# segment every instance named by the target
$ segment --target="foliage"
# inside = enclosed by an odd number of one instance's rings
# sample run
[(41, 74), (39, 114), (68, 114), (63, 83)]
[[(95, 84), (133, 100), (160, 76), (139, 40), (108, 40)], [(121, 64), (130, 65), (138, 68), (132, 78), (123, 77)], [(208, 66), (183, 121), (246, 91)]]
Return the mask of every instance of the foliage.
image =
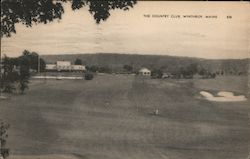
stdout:
[(111, 73), (112, 71), (110, 67), (106, 66), (101, 66), (93, 65), (91, 66), (87, 66), (86, 69), (90, 72), (94, 72), (107, 73)]
[(16, 89), (14, 84), (19, 80), (19, 74), (16, 72), (12, 72), (8, 73), (6, 76), (2, 76), (4, 77), (3, 80), (3, 84), (5, 87), (4, 86), (4, 91), (7, 92), (11, 93), (12, 92)]
[(198, 66), (197, 63), (191, 63), (191, 64), (187, 66), (186, 71), (187, 76), (188, 75), (192, 75), (196, 74), (198, 70), (197, 67)]
[(30, 76), (30, 69), (32, 65), (31, 59), (32, 61), (30, 54), (26, 54), (24, 53), (23, 55), (19, 57), (20, 61), (20, 71), (19, 80), (21, 93), (23, 94), (25, 89), (28, 89), (28, 85)]
[(163, 74), (162, 70), (160, 69), (153, 69), (151, 72), (152, 79), (153, 78), (162, 78)]
[(5, 159), (8, 155), (9, 157), (9, 150), (10, 149), (6, 148), (6, 146), (8, 135), (7, 131), (9, 128), (9, 124), (3, 123), (5, 122), (0, 121), (0, 155), (4, 157)]
[(40, 57), (39, 58), (39, 54), (35, 52), (31, 52), (27, 50), (24, 50), (23, 52), (23, 56), (19, 57), (21, 58), (23, 57), (27, 58), (27, 63), (29, 63), (30, 69), (38, 71), (38, 61), (39, 59), (40, 67), (40, 71), (45, 71), (46, 64), (44, 60)]
[(132, 7), (136, 4), (136, 0), (107, 0), (103, 1), (99, 0), (69, 0), (71, 1), (65, 0), (1, 0), (1, 37), (6, 36), (8, 37), (11, 36), (11, 33), (16, 33), (16, 29), (15, 24), (20, 23), (28, 27), (32, 27), (35, 24), (42, 23), (46, 24), (56, 19), (58, 20), (62, 18), (62, 14), (64, 13), (63, 3), (70, 2), (72, 10), (77, 10), (85, 6), (88, 6), (88, 10), (93, 16), (97, 24), (101, 21), (105, 21), (110, 15), (110, 10), (118, 9), (127, 10)]
[(132, 72), (133, 71), (133, 67), (130, 65), (124, 65), (123, 68), (128, 72)]
[(98, 66), (94, 65), (90, 66), (86, 66), (86, 69), (91, 72), (97, 72), (99, 68)]
[(94, 76), (92, 73), (88, 72), (87, 73), (86, 72), (84, 76), (85, 80), (91, 80), (95, 77)]
[[(85, 64), (90, 66), (94, 65), (99, 66), (107, 66), (111, 68), (117, 72), (123, 72), (125, 71), (123, 67), (125, 65), (129, 65), (133, 66), (133, 70), (135, 71), (143, 67), (149, 68), (151, 70), (154, 68), (162, 69), (161, 70), (166, 73), (179, 74), (180, 68), (181, 67), (185, 68), (189, 66), (189, 65), (193, 63), (197, 63), (200, 68), (204, 68), (210, 72), (218, 72), (226, 75), (228, 71), (234, 68), (237, 75), (241, 72), (241, 75), (247, 75), (249, 68), (248, 70), (249, 59), (236, 59), (230, 60), (232, 59), (222, 60), (202, 59), (170, 56), (152, 55), (144, 55), (126, 54), (99, 53), (95, 54), (86, 54), (54, 55), (44, 55), (43, 57), (46, 61), (53, 62), (58, 59), (62, 59), (70, 61), (70, 60), (78, 58), (83, 59), (88, 62)], [(229, 63), (232, 65), (225, 65)]]
[(15, 66), (15, 63), (17, 63), (17, 60), (14, 58), (10, 58), (6, 56), (4, 56), (3, 61), (3, 67), (4, 71), (2, 76), (1, 77), (1, 88), (3, 88), (5, 92), (11, 92), (15, 89), (14, 84), (18, 79), (18, 75), (17, 73), (13, 71)]
[(220, 73), (216, 72), (218, 73), (211, 73), (212, 72), (204, 68), (200, 68), (197, 73), (201, 76), (203, 77), (201, 78), (214, 78), (217, 76), (215, 75)]
[(10, 94), (14, 90), (16, 89), (15, 84), (19, 84), (22, 95), (27, 88), (28, 90), (28, 86), (30, 75), (30, 69), (38, 70), (38, 59), (41, 59), (40, 60), (40, 68), (41, 70), (45, 70), (45, 63), (43, 59), (37, 57), (39, 57), (39, 55), (38, 54), (34, 52), (30, 52), (26, 50), (24, 50), (23, 54), (17, 58), (10, 58), (6, 56), (4, 56), (3, 61), (3, 67), (4, 71), (2, 76), (1, 77), (1, 88), (3, 88), (5, 92), (9, 92)]
[(199, 76), (200, 75), (203, 76), (207, 74), (208, 72), (206, 69), (202, 68), (198, 71)]
[(212, 73), (211, 76), (211, 78), (215, 78), (216, 77), (216, 73)]
[[(43, 60), (45, 59), (39, 58), (40, 64), (40, 71), (43, 72), (45, 71), (46, 66), (46, 62)], [(37, 66), (36, 68), (38, 68)]]
[(112, 72), (111, 68), (110, 68), (107, 66), (101, 66), (100, 68), (99, 66), (98, 72), (103, 73), (111, 73)]
[(78, 58), (77, 58), (74, 63), (76, 65), (82, 65), (82, 60)]
[(187, 67), (183, 68), (185, 67), (180, 67), (180, 71), (179, 69), (180, 76), (182, 76), (184, 78), (193, 78), (193, 74), (194, 76), (198, 71), (198, 67), (197, 63), (193, 63), (189, 64)]

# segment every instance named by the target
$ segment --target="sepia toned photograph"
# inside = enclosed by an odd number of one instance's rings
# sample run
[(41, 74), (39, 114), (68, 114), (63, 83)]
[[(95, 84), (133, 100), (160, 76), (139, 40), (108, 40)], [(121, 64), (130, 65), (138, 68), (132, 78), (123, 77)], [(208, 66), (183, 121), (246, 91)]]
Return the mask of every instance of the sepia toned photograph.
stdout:
[(250, 2), (169, 1), (109, 0), (1, 0), (0, 100), (0, 159), (250, 159), (250, 64)]

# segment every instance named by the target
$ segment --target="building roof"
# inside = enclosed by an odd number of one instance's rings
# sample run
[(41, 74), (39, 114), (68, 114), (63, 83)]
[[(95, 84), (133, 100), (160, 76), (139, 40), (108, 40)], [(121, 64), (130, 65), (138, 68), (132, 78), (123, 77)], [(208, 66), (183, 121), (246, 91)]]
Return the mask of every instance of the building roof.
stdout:
[(146, 68), (142, 68), (138, 71), (141, 72), (152, 72), (148, 69)]

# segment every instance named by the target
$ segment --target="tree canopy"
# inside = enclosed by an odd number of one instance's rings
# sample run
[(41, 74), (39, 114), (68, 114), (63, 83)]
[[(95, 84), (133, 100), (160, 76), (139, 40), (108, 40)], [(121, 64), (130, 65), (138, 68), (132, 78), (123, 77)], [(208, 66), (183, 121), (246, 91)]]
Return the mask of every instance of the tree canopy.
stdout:
[(133, 70), (133, 66), (129, 65), (124, 65), (123, 68), (128, 72), (134, 71)]
[(74, 63), (76, 65), (82, 65), (83, 64), (81, 59), (77, 58)]
[[(28, 88), (28, 86), (30, 75), (31, 70), (36, 70), (38, 73), (38, 70), (43, 71), (45, 70), (45, 63), (43, 59), (39, 57), (38, 53), (34, 52), (29, 52), (28, 50), (24, 50), (22, 55), (18, 57), (14, 58), (10, 58), (5, 55), (3, 59), (3, 65), (4, 71), (2, 77), (1, 75), (0, 83), (0, 87), (6, 92), (12, 92), (16, 89), (14, 85), (16, 83), (18, 83), (22, 94), (24, 93), (24, 90)], [(38, 60), (40, 60), (39, 64), (41, 65), (38, 65)], [(40, 66), (39, 70), (38, 66)]]
[[(27, 50), (24, 50), (22, 54), (24, 54), (18, 58), (22, 58), (27, 59), (27, 65), (29, 65), (30, 69), (32, 69), (38, 71), (38, 66), (40, 71), (44, 71), (46, 66), (46, 64), (44, 60), (44, 58), (43, 60), (40, 56), (39, 58), (39, 54), (35, 52), (31, 52)], [(23, 61), (25, 60), (20, 60)], [(39, 63), (38, 61), (39, 59)]]
[(1, 37), (5, 36), (7, 37), (11, 36), (11, 33), (16, 33), (15, 25), (18, 23), (22, 23), (24, 25), (31, 28), (34, 24), (43, 23), (45, 24), (51, 22), (56, 19), (61, 19), (64, 12), (63, 3), (71, 3), (72, 10), (77, 10), (82, 8), (86, 6), (98, 25), (101, 21), (105, 21), (110, 15), (110, 10), (118, 9), (127, 10), (132, 7), (136, 4), (136, 0), (1, 0)]

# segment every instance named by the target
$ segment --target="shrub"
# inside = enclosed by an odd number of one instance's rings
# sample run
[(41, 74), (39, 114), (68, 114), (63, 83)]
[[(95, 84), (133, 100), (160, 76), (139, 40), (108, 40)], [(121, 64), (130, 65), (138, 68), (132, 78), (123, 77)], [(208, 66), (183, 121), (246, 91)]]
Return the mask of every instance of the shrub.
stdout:
[(158, 69), (154, 69), (151, 73), (151, 77), (154, 78), (162, 78), (163, 74), (162, 70)]
[(84, 77), (86, 81), (87, 80), (92, 80), (94, 76), (93, 75), (92, 73), (85, 73)]
[(216, 73), (212, 73), (211, 78), (216, 78)]
[(124, 65), (123, 68), (124, 69), (128, 72), (132, 72), (133, 71), (133, 67), (129, 65)]

